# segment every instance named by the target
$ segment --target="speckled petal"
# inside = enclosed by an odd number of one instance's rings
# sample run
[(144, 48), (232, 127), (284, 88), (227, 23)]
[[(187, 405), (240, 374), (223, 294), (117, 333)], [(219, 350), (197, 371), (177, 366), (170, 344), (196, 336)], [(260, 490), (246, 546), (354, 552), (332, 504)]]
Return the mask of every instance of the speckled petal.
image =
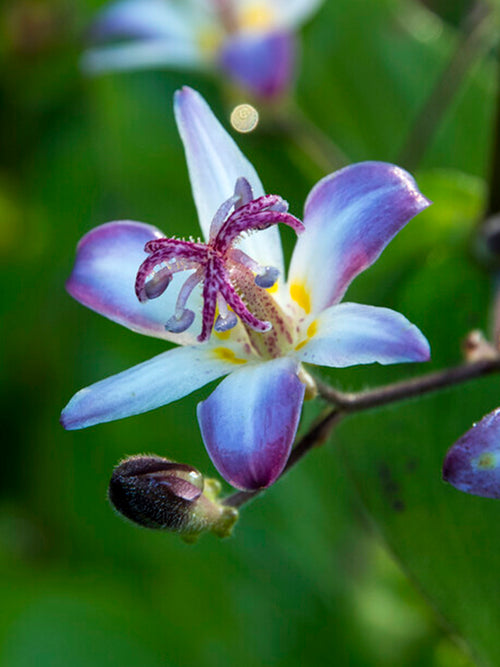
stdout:
[[(254, 168), (241, 152), (236, 144), (216, 118), (203, 98), (195, 90), (185, 87), (175, 93), (174, 108), (179, 130), (185, 149), (192, 189), (203, 234), (208, 239), (211, 222), (217, 211), (223, 202), (233, 196), (237, 179), (243, 177), (251, 184), (254, 198), (262, 196), (265, 192)], [(274, 227), (254, 234), (242, 240), (238, 247), (262, 265), (275, 266), (282, 274), (283, 262), (281, 243), (277, 227)]]
[(413, 178), (406, 172), (395, 165), (379, 162), (364, 162), (349, 166), (324, 178), (313, 188), (306, 201), (304, 219), (305, 232), (299, 238), (294, 251), (290, 268), (289, 281), (292, 298), (304, 305), (306, 312), (317, 313), (340, 300), (352, 280), (375, 261), (389, 242), (411, 218), (431, 204), (419, 191)]
[(297, 352), (299, 360), (313, 364), (339, 368), (377, 362), (383, 365), (406, 362), (420, 362), (429, 360), (430, 354), (429, 343), (417, 327), (409, 322), (403, 315), (390, 309), (350, 303), (343, 303), (329, 308), (311, 323), (308, 329), (309, 336), (306, 343), (299, 344)]
[(244, 89), (249, 91), (258, 97), (269, 98), (275, 97), (287, 91), (291, 84), (294, 72), (296, 44), (294, 36), (290, 33), (281, 31), (261, 34), (247, 33), (236, 34), (226, 40), (219, 54), (219, 64), (225, 72)]
[(500, 409), (496, 409), (484, 417), (460, 438), (448, 451), (443, 466), (443, 479), (458, 489), (466, 493), (489, 498), (500, 499)]
[(215, 466), (223, 477), (235, 487), (249, 490), (267, 487), (277, 479), (286, 464), (298, 425), (305, 388), (296, 375), (297, 363), (290, 359), (283, 358), (251, 365), (233, 373), (222, 382), (208, 399), (198, 405), (198, 417), (204, 442)]
[(143, 223), (130, 221), (121, 221), (104, 224), (90, 231), (78, 244), (75, 264), (71, 275), (66, 285), (68, 291), (74, 298), (95, 311), (137, 332), (182, 344), (194, 343), (201, 326), (201, 290), (197, 290), (191, 295), (189, 305), (197, 314), (198, 318), (189, 330), (180, 334), (174, 334), (165, 330), (165, 324), (174, 312), (178, 293), (189, 272), (176, 273), (165, 292), (158, 298), (141, 304), (135, 293), (135, 282), (138, 269), (147, 256), (144, 247), (147, 242), (165, 235), (156, 228)]
[(179, 399), (234, 369), (234, 363), (218, 354), (217, 350), (209, 346), (192, 346), (181, 348), (175, 348), (159, 355), (150, 360), (89, 386), (75, 394), (63, 411), (61, 417), (61, 424), (70, 431), (143, 413)]

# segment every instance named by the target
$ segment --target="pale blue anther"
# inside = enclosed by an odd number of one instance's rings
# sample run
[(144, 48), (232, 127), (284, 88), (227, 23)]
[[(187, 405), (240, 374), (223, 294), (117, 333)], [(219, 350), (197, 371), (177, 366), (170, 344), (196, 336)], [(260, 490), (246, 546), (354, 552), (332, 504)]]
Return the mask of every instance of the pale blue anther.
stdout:
[(214, 329), (218, 332), (222, 332), (227, 331), (234, 328), (238, 321), (236, 315), (232, 312), (228, 311), (226, 316), (218, 315), (218, 316), (214, 325)]
[(255, 280), (256, 285), (262, 288), (269, 288), (273, 286), (278, 278), (279, 274), (279, 270), (276, 268), (271, 266), (263, 267), (263, 273), (256, 275)]
[(172, 272), (168, 266), (163, 266), (157, 270), (155, 270), (150, 279), (147, 280), (144, 285), (144, 290), (145, 296), (149, 299), (153, 299), (162, 295), (172, 280)]
[(195, 318), (195, 314), (192, 310), (188, 309), (184, 309), (180, 314), (175, 314), (169, 319), (165, 325), (166, 330), (172, 333), (181, 333), (185, 331), (190, 327), (193, 322)]

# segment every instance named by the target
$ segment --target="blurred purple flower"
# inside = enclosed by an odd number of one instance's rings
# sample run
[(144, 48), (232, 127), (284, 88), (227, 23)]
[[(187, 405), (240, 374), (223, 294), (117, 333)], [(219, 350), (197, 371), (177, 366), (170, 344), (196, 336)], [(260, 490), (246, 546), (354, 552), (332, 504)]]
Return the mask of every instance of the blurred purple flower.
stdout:
[[(168, 239), (155, 227), (132, 221), (110, 222), (89, 232), (78, 244), (76, 263), (66, 288), (82, 304), (133, 330), (183, 345), (78, 392), (62, 412), (62, 425), (71, 430), (144, 412), (172, 402), (224, 375), (228, 375), (207, 399), (198, 405), (198, 417), (204, 442), (217, 470), (234, 486), (245, 489), (265, 487), (274, 482), (284, 468), (294, 439), (309, 377), (301, 363), (339, 367), (376, 362), (383, 364), (428, 360), (430, 346), (420, 331), (400, 314), (389, 309), (340, 302), (350, 282), (376, 260), (386, 245), (410, 219), (429, 205), (408, 173), (390, 163), (368, 162), (352, 165), (322, 179), (312, 190), (305, 203), (304, 224), (287, 213), (288, 204), (276, 195), (266, 195), (257, 174), (198, 93), (186, 87), (175, 95), (175, 113), (187, 160), (191, 184), (202, 230), (207, 243)], [(276, 226), (280, 221), (300, 233), (286, 283), (280, 238)]]
[(448, 450), (443, 466), (443, 479), (465, 493), (496, 499), (500, 498), (500, 409), (496, 409), (484, 417), (468, 431)]
[(162, 66), (177, 68), (205, 69), (220, 68), (239, 85), (256, 96), (270, 98), (280, 94), (288, 89), (293, 78), (296, 47), (294, 32), (317, 8), (322, 0), (120, 0), (102, 11), (91, 28), (91, 37), (96, 44), (83, 55), (83, 68), (90, 73), (121, 70), (132, 70)]

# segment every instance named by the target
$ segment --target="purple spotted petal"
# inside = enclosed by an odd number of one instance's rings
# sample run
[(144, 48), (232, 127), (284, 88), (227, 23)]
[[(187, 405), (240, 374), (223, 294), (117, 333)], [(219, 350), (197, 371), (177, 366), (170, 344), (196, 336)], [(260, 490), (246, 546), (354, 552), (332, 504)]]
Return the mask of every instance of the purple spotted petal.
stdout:
[(487, 415), (462, 436), (448, 451), (443, 466), (443, 479), (462, 491), (471, 494), (489, 498), (500, 499), (500, 408)]
[(223, 359), (210, 347), (191, 346), (182, 348), (175, 348), (159, 355), (150, 360), (89, 386), (75, 394), (63, 411), (61, 417), (61, 423), (66, 429), (73, 430), (119, 419), (145, 412), (177, 400), (234, 369), (234, 363)]
[(328, 308), (310, 325), (308, 331), (310, 336), (305, 345), (299, 346), (297, 353), (299, 360), (313, 364), (339, 368), (377, 362), (384, 365), (405, 362), (420, 362), (429, 360), (430, 354), (429, 343), (417, 327), (409, 322), (403, 315), (390, 309), (350, 303), (344, 303)]
[[(78, 245), (74, 269), (66, 285), (68, 292), (76, 299), (88, 307), (136, 332), (173, 341), (180, 344), (188, 344), (194, 342), (201, 326), (201, 319), (197, 320), (189, 331), (179, 334), (173, 334), (165, 330), (165, 324), (174, 313), (176, 300), (180, 287), (186, 279), (187, 272), (176, 273), (164, 294), (154, 300), (140, 303), (135, 293), (135, 282), (138, 269), (147, 256), (143, 248), (147, 242), (164, 236), (156, 227), (129, 220), (104, 224), (94, 229), (84, 236)], [(201, 312), (201, 291), (192, 293), (189, 304), (196, 313)]]
[(296, 50), (295, 40), (292, 34), (280, 31), (262, 34), (245, 33), (235, 34), (225, 42), (219, 54), (219, 64), (242, 88), (246, 89), (258, 97), (268, 98), (275, 97), (287, 91), (291, 84), (294, 72)]
[(290, 359), (282, 358), (275, 360), (251, 365), (233, 373), (222, 382), (208, 399), (198, 404), (198, 417), (204, 442), (215, 466), (223, 477), (232, 485), (238, 488), (250, 490), (267, 487), (277, 479), (286, 464), (298, 425), (305, 388), (296, 375), (297, 364)]
[(292, 296), (294, 288), (305, 297), (301, 299), (311, 313), (316, 313), (341, 300), (350, 282), (376, 260), (389, 242), (411, 218), (431, 204), (419, 191), (413, 177), (397, 166), (380, 162), (364, 162), (347, 167), (324, 178), (313, 188), (306, 201), (304, 219), (305, 231), (298, 240), (292, 259), (289, 278)]
[[(245, 177), (252, 188), (254, 198), (262, 196), (265, 192), (254, 168), (216, 118), (204, 99), (195, 90), (185, 87), (175, 93), (174, 108), (179, 130), (185, 149), (192, 189), (203, 234), (208, 240), (211, 222), (222, 203), (233, 196), (237, 178)], [(275, 267), (283, 274), (283, 259), (280, 238), (276, 226), (244, 238), (238, 247), (262, 265)]]

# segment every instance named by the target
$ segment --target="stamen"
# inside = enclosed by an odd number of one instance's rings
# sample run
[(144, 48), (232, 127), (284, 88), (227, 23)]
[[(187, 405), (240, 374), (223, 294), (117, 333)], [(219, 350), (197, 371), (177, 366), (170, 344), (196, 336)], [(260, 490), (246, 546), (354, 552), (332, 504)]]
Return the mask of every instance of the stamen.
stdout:
[(202, 296), (201, 331), (197, 338), (199, 342), (207, 342), (213, 330), (223, 332), (234, 328), (240, 319), (250, 337), (251, 332), (265, 333), (277, 326), (276, 332), (259, 343), (252, 342), (255, 348), (273, 357), (282, 338), (289, 345), (291, 336), (284, 317), (266, 290), (275, 285), (280, 270), (272, 266), (263, 266), (233, 245), (242, 234), (265, 229), (279, 223), (287, 224), (299, 234), (304, 228), (300, 220), (287, 213), (289, 205), (278, 195), (266, 195), (253, 199), (252, 187), (246, 178), (237, 178), (233, 195), (221, 204), (211, 222), (208, 243), (169, 238), (151, 239), (144, 248), (148, 255), (139, 268), (136, 278), (135, 288), (138, 299), (142, 302), (157, 298), (165, 292), (176, 272), (194, 270), (184, 282), (178, 293), (174, 313), (165, 324), (165, 329), (173, 333), (181, 333), (190, 327), (195, 319), (195, 312), (185, 306), (195, 287), (203, 282)]
[(203, 277), (202, 271), (199, 268), (196, 272), (189, 276), (179, 291), (174, 315), (169, 319), (165, 325), (165, 329), (173, 333), (180, 333), (188, 329), (195, 319), (195, 313), (191, 310), (185, 307), (188, 299), (194, 288), (199, 284)]
[(161, 264), (158, 269), (154, 269), (150, 277), (146, 279), (143, 288), (143, 292), (146, 299), (151, 300), (162, 295), (172, 280), (172, 272), (168, 266), (164, 263)]
[(255, 284), (260, 287), (267, 289), (273, 286), (278, 278), (279, 274), (279, 270), (271, 266), (263, 267), (264, 272), (255, 276)]
[(221, 283), (220, 290), (223, 297), (227, 303), (242, 322), (249, 326), (252, 330), (263, 333), (267, 332), (272, 328), (272, 324), (268, 321), (261, 321), (250, 312), (241, 298), (237, 293), (231, 283)]
[(235, 206), (236, 209), (246, 205), (253, 200), (253, 193), (252, 188), (250, 184), (246, 178), (241, 177), (236, 180), (235, 190), (234, 194), (238, 197), (238, 202)]
[(231, 249), (229, 252), (230, 257), (236, 262), (245, 266), (256, 274), (255, 283), (258, 286), (266, 289), (272, 287), (275, 283), (280, 273), (277, 268), (270, 266), (262, 266), (245, 253), (238, 249)]
[(214, 244), (218, 252), (225, 253), (239, 236), (244, 232), (263, 230), (279, 223), (289, 226), (299, 235), (304, 229), (302, 222), (290, 214), (286, 213), (288, 205), (282, 198), (276, 195), (266, 195), (256, 199), (241, 207), (236, 209), (221, 227)]
[(221, 205), (216, 212), (214, 217), (211, 223), (209, 233), (209, 240), (212, 241), (216, 238), (230, 211), (233, 206), (236, 206), (240, 199), (240, 196), (236, 194), (236, 190), (234, 195), (225, 201)]
[(185, 309), (178, 313), (177, 311), (167, 322), (165, 325), (165, 329), (170, 332), (175, 333), (181, 333), (185, 331), (190, 327), (193, 322), (195, 318), (195, 313), (191, 310)]
[(237, 318), (235, 314), (229, 310), (225, 301), (219, 296), (217, 300), (218, 305), (219, 309), (219, 314), (216, 320), (214, 327), (215, 331), (220, 332), (228, 331), (233, 328), (237, 325)]

